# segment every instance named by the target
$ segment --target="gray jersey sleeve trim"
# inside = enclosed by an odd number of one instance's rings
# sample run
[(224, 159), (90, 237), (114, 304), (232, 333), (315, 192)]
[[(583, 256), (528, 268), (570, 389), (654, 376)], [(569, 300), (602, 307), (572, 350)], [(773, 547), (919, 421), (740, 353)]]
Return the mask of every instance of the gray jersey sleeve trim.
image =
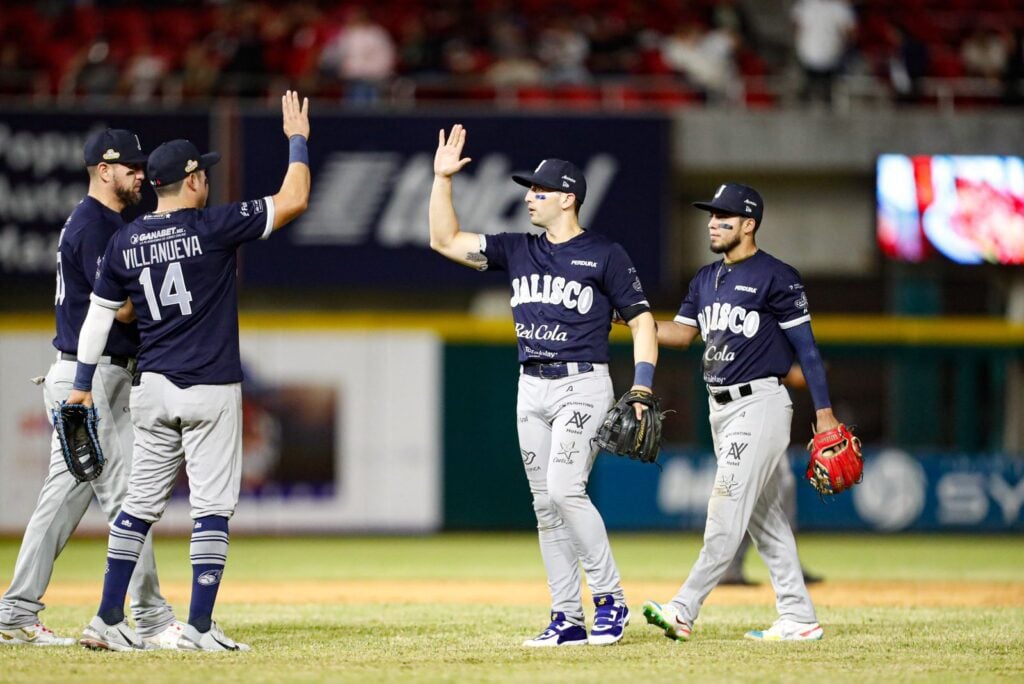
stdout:
[(696, 320), (678, 315), (673, 319), (675, 322), (696, 328), (699, 328), (698, 322)]
[(267, 239), (274, 232), (275, 208), (273, 198), (267, 195), (264, 199), (266, 210), (267, 220), (264, 232), (259, 239), (263, 240)]
[(794, 319), (784, 322), (779, 323), (780, 328), (784, 330), (789, 329), (810, 321), (811, 319), (810, 315), (807, 315)]
[(99, 306), (110, 309), (117, 310), (126, 303), (126, 300), (118, 302), (100, 297), (94, 292), (90, 294), (90, 300)]

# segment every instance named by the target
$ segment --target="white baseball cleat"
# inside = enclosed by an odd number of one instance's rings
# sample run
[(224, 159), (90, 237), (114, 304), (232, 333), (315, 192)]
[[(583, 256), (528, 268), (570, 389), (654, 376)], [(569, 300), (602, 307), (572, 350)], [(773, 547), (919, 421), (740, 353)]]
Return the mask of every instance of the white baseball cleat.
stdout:
[(179, 621), (175, 620), (159, 633), (143, 638), (146, 650), (177, 650), (179, 647), (179, 640), (184, 631), (185, 624)]
[(762, 641), (792, 641), (821, 640), (823, 636), (823, 630), (819, 623), (815, 622), (809, 623), (802, 623), (780, 618), (774, 622), (772, 626), (766, 630), (751, 630), (744, 635), (746, 639)]
[(0, 628), (0, 644), (13, 645), (54, 646), (70, 646), (76, 643), (75, 638), (61, 637), (57, 636), (54, 632), (37, 621), (34, 625), (11, 628)]
[(187, 651), (251, 651), (250, 645), (237, 642), (226, 636), (215, 622), (211, 622), (211, 627), (209, 631), (201, 633), (196, 628), (189, 624), (184, 624), (181, 636), (179, 637), (177, 649)]
[(84, 630), (79, 642), (82, 646), (95, 650), (106, 650), (120, 652), (130, 652), (145, 649), (145, 644), (135, 631), (124, 620), (114, 625), (108, 625), (97, 615)]
[(670, 639), (678, 641), (686, 641), (690, 639), (692, 632), (692, 627), (680, 617), (675, 607), (671, 604), (662, 605), (652, 601), (648, 601), (643, 604), (642, 611), (648, 624), (663, 630), (665, 636)]

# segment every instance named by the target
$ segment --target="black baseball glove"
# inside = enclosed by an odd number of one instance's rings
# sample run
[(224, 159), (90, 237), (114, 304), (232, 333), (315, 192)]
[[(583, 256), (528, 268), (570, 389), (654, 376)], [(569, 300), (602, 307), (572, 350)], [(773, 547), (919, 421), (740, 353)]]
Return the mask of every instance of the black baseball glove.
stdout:
[(68, 469), (78, 482), (86, 482), (96, 479), (102, 472), (105, 462), (97, 431), (98, 415), (96, 409), (79, 404), (65, 404), (52, 410), (54, 426)]
[[(661, 445), (662, 421), (667, 412), (662, 413), (659, 400), (653, 393), (631, 390), (621, 397), (609, 411), (597, 433), (595, 440), (599, 447), (609, 452), (641, 461), (645, 463), (656, 463)], [(642, 418), (638, 420), (633, 406), (636, 402), (648, 407), (642, 414)]]

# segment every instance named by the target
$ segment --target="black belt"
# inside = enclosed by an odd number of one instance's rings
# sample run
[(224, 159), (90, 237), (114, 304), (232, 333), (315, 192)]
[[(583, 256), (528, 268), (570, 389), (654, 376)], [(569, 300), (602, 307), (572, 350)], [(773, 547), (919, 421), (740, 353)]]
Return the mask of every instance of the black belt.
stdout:
[(593, 364), (589, 362), (560, 362), (527, 362), (523, 364), (523, 373), (530, 376), (548, 379), (558, 379), (581, 373), (591, 372), (593, 369)]
[[(734, 398), (730, 392), (724, 391), (715, 392), (709, 388), (709, 391), (712, 398), (719, 404), (726, 404), (734, 400)], [(753, 387), (749, 382), (736, 388), (740, 397), (745, 397), (753, 395)], [(781, 385), (781, 380), (778, 381)]]
[[(133, 372), (137, 365), (137, 361), (134, 357), (120, 356), (105, 356), (100, 359), (109, 358), (109, 363), (113, 365), (118, 366)], [(59, 356), (61, 360), (77, 362), (77, 355), (64, 352), (60, 352)]]

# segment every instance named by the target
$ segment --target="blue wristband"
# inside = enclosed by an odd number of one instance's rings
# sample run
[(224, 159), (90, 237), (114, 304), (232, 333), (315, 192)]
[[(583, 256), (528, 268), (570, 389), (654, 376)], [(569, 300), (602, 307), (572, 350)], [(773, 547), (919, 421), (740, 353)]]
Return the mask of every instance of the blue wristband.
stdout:
[(76, 368), (76, 375), (73, 385), (73, 389), (87, 392), (91, 392), (92, 382), (97, 365), (78, 362)]
[(294, 163), (302, 163), (309, 166), (307, 142), (304, 136), (297, 134), (289, 137), (289, 164)]
[(653, 388), (653, 381), (655, 370), (654, 364), (647, 362), (640, 362), (635, 364), (634, 385), (638, 385), (650, 388)]

